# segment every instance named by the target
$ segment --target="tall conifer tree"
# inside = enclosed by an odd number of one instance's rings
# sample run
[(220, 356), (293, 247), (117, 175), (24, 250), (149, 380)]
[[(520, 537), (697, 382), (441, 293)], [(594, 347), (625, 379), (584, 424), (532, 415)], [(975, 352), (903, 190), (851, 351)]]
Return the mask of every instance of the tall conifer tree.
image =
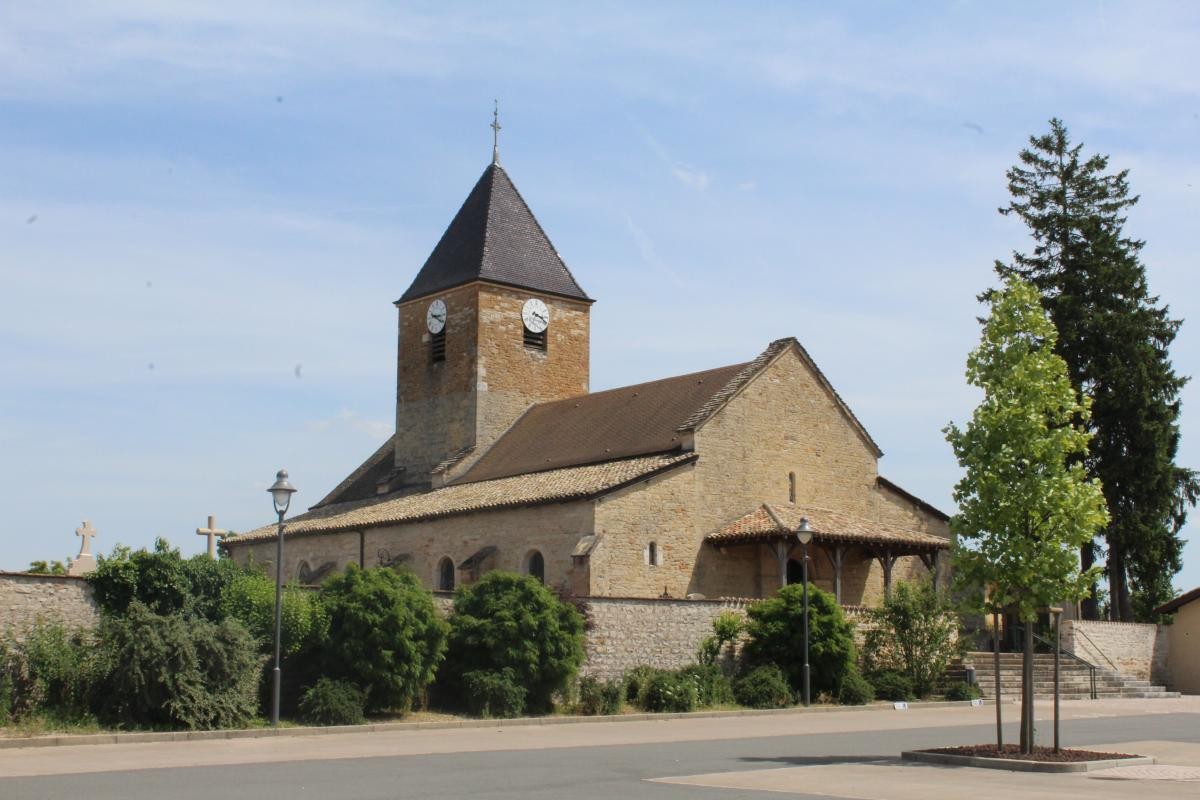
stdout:
[[(1140, 198), (1130, 194), (1126, 170), (1109, 174), (1107, 155), (1081, 156), (1082, 144), (1073, 145), (1062, 121), (1052, 118), (1048, 134), (1032, 137), (1007, 175), (1012, 201), (999, 213), (1018, 216), (1029, 228), (1035, 244), (1031, 253), (1013, 252), (1012, 264), (995, 263), (1001, 277), (1016, 275), (1036, 285), (1060, 335), (1057, 350), (1066, 362), (1074, 385), (1093, 400), (1089, 429), (1094, 435), (1085, 464), (1090, 475), (1101, 479), (1111, 519), (1103, 534), (1107, 547), (1110, 618), (1127, 621), (1150, 618), (1153, 608), (1173, 597), (1172, 578), (1180, 570), (1183, 542), (1178, 535), (1200, 491), (1196, 472), (1175, 465), (1179, 436), (1180, 391), (1188, 379), (1175, 373), (1167, 353), (1182, 321), (1170, 318), (1167, 306), (1149, 294), (1140, 252), (1145, 242), (1124, 236), (1125, 213)], [(1097, 552), (1095, 542), (1082, 546), (1083, 568), (1092, 565)], [(1093, 601), (1085, 603), (1085, 616), (1095, 618), (1097, 611)]]

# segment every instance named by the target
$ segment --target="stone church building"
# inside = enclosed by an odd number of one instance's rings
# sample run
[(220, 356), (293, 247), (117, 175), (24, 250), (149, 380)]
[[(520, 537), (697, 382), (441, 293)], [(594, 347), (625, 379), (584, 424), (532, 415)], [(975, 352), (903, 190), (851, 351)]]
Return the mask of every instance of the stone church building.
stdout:
[[(287, 521), (284, 568), (286, 577), (310, 584), (348, 564), (405, 566), (436, 590), (450, 590), (496, 568), (531, 574), (563, 592), (593, 598), (759, 598), (798, 578), (800, 549), (794, 533), (803, 517), (811, 524), (810, 577), (848, 606), (876, 604), (894, 580), (936, 573), (950, 537), (946, 515), (878, 474), (880, 448), (797, 340), (780, 339), (746, 362), (595, 393), (589, 392), (589, 297), (576, 281), (498, 161), (488, 166), (397, 305), (399, 326), (395, 434), (317, 504)], [(237, 561), (273, 564), (276, 527), (272, 524), (223, 542)]]

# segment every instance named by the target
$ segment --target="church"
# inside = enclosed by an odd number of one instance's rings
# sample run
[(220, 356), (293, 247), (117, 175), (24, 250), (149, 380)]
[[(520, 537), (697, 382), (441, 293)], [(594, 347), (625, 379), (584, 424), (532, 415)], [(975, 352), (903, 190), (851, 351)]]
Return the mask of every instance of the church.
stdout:
[[(944, 552), (950, 547), (948, 516), (877, 473), (880, 447), (796, 339), (779, 339), (740, 363), (599, 392), (589, 392), (589, 313), (594, 301), (577, 282), (496, 157), (492, 160), (399, 301), (395, 433), (316, 505), (286, 521), (284, 575), (311, 584), (349, 564), (408, 568), (433, 590), (449, 591), (497, 568), (532, 575), (563, 594), (581, 598), (762, 598), (799, 578), (802, 554), (795, 533), (804, 518), (814, 535), (808, 549), (810, 579), (846, 606), (876, 605), (896, 580), (929, 576), (945, 582)], [(276, 525), (229, 538), (222, 545), (236, 560), (274, 567)]]

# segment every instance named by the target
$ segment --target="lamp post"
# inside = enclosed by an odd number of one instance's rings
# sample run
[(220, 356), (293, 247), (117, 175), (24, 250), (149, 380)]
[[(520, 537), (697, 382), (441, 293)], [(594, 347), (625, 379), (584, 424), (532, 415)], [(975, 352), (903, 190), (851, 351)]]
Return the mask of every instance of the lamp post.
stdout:
[(803, 705), (807, 708), (810, 704), (809, 626), (808, 577), (808, 555), (807, 548), (813, 536), (807, 517), (802, 517), (795, 535), (802, 546), (803, 615)]
[(272, 696), (271, 725), (277, 727), (279, 723), (279, 715), (281, 672), (280, 665), (281, 643), (282, 566), (283, 550), (284, 516), (290, 504), (291, 495), (298, 490), (288, 481), (288, 474), (286, 470), (279, 470), (275, 483), (267, 490), (272, 494), (274, 506), (278, 516), (278, 526), (276, 564), (276, 578), (274, 630), (274, 660)]

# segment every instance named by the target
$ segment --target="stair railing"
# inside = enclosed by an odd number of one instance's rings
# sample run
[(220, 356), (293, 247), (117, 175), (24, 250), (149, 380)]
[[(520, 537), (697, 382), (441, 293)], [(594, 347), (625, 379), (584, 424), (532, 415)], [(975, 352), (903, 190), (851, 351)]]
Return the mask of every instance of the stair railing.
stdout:
[(1081, 627), (1076, 626), (1074, 630), (1076, 634), (1081, 635), (1088, 641), (1094, 651), (1100, 655), (1109, 664), (1113, 671), (1119, 673), (1120, 671), (1116, 666), (1091, 639)]
[[(1091, 700), (1098, 699), (1097, 682), (1097, 666), (1079, 656), (1066, 648), (1060, 647), (1058, 653), (1081, 664), (1088, 668), (1090, 677)], [(1039, 643), (1045, 645), (1053, 652), (1055, 643), (1035, 632), (1032, 637), (1035, 643), (1034, 648)], [(1018, 634), (1023, 633), (1023, 625), (1018, 625), (1013, 627)], [(1018, 636), (1018, 646), (1024, 637)]]

